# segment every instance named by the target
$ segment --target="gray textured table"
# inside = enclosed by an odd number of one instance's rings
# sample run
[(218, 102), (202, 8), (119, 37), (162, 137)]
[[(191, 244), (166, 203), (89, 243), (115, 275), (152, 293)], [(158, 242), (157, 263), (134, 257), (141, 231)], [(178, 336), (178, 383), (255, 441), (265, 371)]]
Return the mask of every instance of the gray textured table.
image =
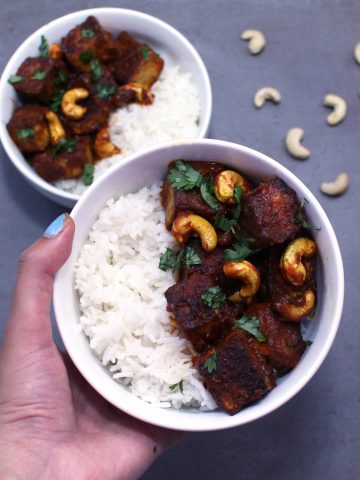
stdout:
[[(238, 142), (257, 149), (271, 156), (293, 171), (318, 197), (334, 226), (342, 250), (346, 275), (346, 293), (344, 313), (338, 335), (331, 351), (315, 378), (291, 401), (277, 411), (258, 421), (236, 429), (220, 432), (192, 435), (162, 458), (144, 475), (144, 479), (242, 479), (313, 480), (358, 479), (360, 383), (360, 333), (359, 322), (360, 296), (358, 292), (360, 264), (358, 251), (360, 191), (357, 186), (360, 181), (360, 100), (358, 90), (360, 83), (360, 68), (352, 58), (353, 47), (360, 39), (360, 3), (355, 0), (225, 0), (221, 2), (214, 0), (167, 0), (149, 1), (129, 0), (118, 2), (107, 2), (105, 6), (119, 6), (142, 10), (168, 22), (187, 36), (201, 54), (208, 68), (213, 87), (214, 103), (211, 137)], [(39, 236), (50, 221), (62, 212), (62, 208), (46, 199), (30, 187), (14, 169), (1, 148), (0, 201), (0, 300), (1, 304), (0, 337), (3, 330), (8, 309), (18, 256), (22, 249)], [(2, 5), (0, 21), (0, 66), (1, 70), (16, 47), (34, 30), (53, 18), (81, 8), (104, 6), (104, 2), (79, 0), (75, 3), (67, 0), (48, 6), (50, 2), (39, 0), (32, 4), (23, 0), (11, 0)], [(306, 143), (312, 151), (311, 159), (303, 162), (292, 159), (284, 150), (283, 139), (287, 129), (295, 126), (304, 127)], [(332, 90), (348, 100), (348, 116), (338, 127), (328, 127), (325, 121), (328, 111), (322, 106), (323, 96)], [(351, 187), (345, 195), (336, 199), (324, 197), (319, 191), (320, 181), (333, 179), (342, 169), (350, 173)], [(266, 34), (268, 41), (265, 52), (257, 57), (249, 56), (245, 43), (240, 40), (240, 33), (247, 28), (259, 28)], [(275, 85), (282, 91), (283, 101), (279, 106), (268, 104), (259, 112), (252, 105), (253, 92), (265, 85)]]

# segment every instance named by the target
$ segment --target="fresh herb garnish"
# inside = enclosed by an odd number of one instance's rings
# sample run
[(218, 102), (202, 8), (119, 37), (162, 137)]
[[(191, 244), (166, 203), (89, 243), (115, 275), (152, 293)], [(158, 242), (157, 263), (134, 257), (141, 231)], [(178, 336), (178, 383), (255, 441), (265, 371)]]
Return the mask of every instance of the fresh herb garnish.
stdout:
[(234, 219), (237, 220), (239, 219), (241, 212), (241, 204), (242, 190), (240, 186), (239, 185), (235, 185), (234, 190), (234, 195), (237, 205), (235, 212), (233, 216)]
[(216, 370), (217, 366), (217, 356), (216, 352), (204, 362), (203, 367), (207, 369), (208, 373), (211, 374)]
[(237, 226), (237, 221), (234, 219), (229, 219), (224, 216), (225, 215), (220, 215), (220, 214), (216, 216), (214, 224), (214, 227), (225, 232), (229, 230), (233, 232), (235, 227)]
[(45, 36), (43, 35), (42, 34), (40, 41), (39, 51), (40, 57), (44, 57), (44, 58), (48, 57), (49, 44)]
[(185, 265), (188, 268), (194, 265), (199, 265), (201, 264), (201, 260), (200, 258), (194, 249), (190, 247), (186, 247), (181, 251), (184, 252), (184, 253), (181, 259), (181, 260)]
[(64, 95), (65, 91), (64, 90), (60, 90), (59, 92), (54, 95), (51, 99), (50, 105), (50, 109), (55, 112), (57, 112), (60, 110), (62, 99)]
[(90, 63), (91, 75), (93, 81), (96, 82), (101, 78), (102, 74), (102, 68), (100, 63), (97, 59), (93, 59)]
[(13, 84), (20, 82), (26, 79), (25, 78), (25, 77), (17, 75), (10, 75), (9, 80), (8, 78), (8, 83)]
[(102, 99), (106, 99), (117, 91), (117, 87), (108, 87), (102, 84), (98, 83), (96, 85), (97, 93), (97, 97)]
[(224, 256), (225, 260), (234, 261), (242, 261), (247, 257), (256, 254), (260, 249), (252, 249), (249, 245), (255, 241), (254, 239), (245, 237), (237, 237), (237, 242), (234, 244), (232, 249), (224, 249)]
[(214, 192), (211, 177), (205, 177), (188, 164), (186, 164), (180, 160), (175, 162), (175, 167), (171, 169), (167, 177), (172, 187), (179, 189), (190, 190), (197, 187), (200, 188), (200, 192), (203, 199), (207, 204), (213, 208), (217, 208), (218, 204), (213, 194)]
[(150, 59), (150, 50), (149, 46), (145, 44), (140, 50), (143, 57), (146, 61), (149, 61)]
[(84, 38), (93, 38), (95, 36), (95, 32), (91, 29), (82, 29), (81, 32), (81, 36)]
[(161, 255), (159, 264), (159, 268), (164, 271), (170, 270), (174, 272), (180, 268), (181, 263), (185, 264), (185, 266), (189, 268), (193, 265), (201, 264), (201, 259), (192, 247), (185, 247), (176, 254), (171, 248), (167, 247), (166, 251)]
[(260, 321), (259, 319), (253, 316), (252, 317), (244, 316), (239, 319), (235, 321), (234, 328), (241, 328), (245, 330), (249, 333), (253, 335), (259, 342), (263, 342), (266, 341), (266, 337), (263, 334), (259, 329)]
[(302, 213), (302, 209), (310, 202), (304, 197), (301, 202), (299, 210), (295, 217), (297, 222), (304, 228), (307, 230), (312, 231), (317, 231), (321, 230), (321, 227), (316, 227), (308, 223), (304, 218)]
[(160, 257), (159, 265), (159, 269), (163, 270), (164, 271), (170, 270), (174, 272), (176, 270), (177, 260), (178, 256), (177, 255), (171, 248), (167, 247), (166, 250)]
[(218, 286), (214, 286), (216, 287), (211, 287), (206, 290), (205, 291), (202, 295), (202, 299), (203, 303), (213, 309), (219, 308), (224, 302), (226, 299), (226, 297), (221, 290), (222, 289)]
[(35, 132), (34, 132), (33, 128), (24, 128), (17, 131), (17, 137), (20, 139), (26, 139), (35, 136)]
[(305, 344), (308, 348), (309, 347), (313, 344), (313, 341), (309, 340), (305, 340)]
[(38, 80), (43, 80), (46, 76), (46, 71), (40, 68), (36, 70), (34, 70), (36, 71), (32, 74), (31, 79)]
[(95, 168), (93, 164), (87, 163), (86, 163), (84, 167), (83, 176), (82, 175), (83, 183), (87, 186), (88, 186), (92, 184), (94, 180), (94, 174)]
[(177, 388), (179, 388), (179, 389), (182, 395), (183, 393), (183, 380), (182, 378), (179, 382), (171, 385), (169, 387), (170, 390), (173, 391)]
[(53, 148), (52, 152), (52, 156), (53, 158), (61, 151), (65, 151), (66, 153), (70, 153), (74, 152), (77, 141), (74, 139), (67, 140), (65, 139), (61, 139), (57, 145)]
[(80, 53), (79, 55), (79, 59), (84, 63), (89, 63), (93, 57), (93, 53), (92, 50), (87, 50), (85, 51)]
[(59, 86), (61, 83), (65, 83), (67, 79), (67, 76), (65, 71), (63, 70), (59, 70), (59, 71), (56, 78), (54, 82), (55, 86)]

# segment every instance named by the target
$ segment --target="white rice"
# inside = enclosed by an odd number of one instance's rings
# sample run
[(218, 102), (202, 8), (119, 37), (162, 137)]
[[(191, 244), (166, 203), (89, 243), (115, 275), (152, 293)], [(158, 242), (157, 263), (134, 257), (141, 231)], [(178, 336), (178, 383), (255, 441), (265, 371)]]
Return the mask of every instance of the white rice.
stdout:
[[(127, 156), (140, 150), (159, 143), (184, 139), (191, 139), (196, 137), (199, 129), (200, 107), (198, 92), (192, 80), (190, 73), (185, 73), (180, 70), (179, 66), (169, 65), (167, 61), (165, 66), (158, 80), (152, 87), (152, 91), (155, 95), (154, 104), (145, 107), (135, 103), (114, 112), (110, 118), (110, 133), (112, 142), (122, 149), (121, 154), (102, 160), (95, 166), (95, 180), (113, 165), (119, 162)], [(79, 195), (87, 188), (81, 179), (75, 180), (63, 180), (55, 182), (55, 186), (63, 190)]]
[[(75, 270), (75, 287), (79, 294), (81, 311), (80, 326), (89, 339), (91, 348), (116, 381), (127, 387), (133, 394), (154, 405), (167, 408), (193, 407), (208, 410), (216, 408), (216, 404), (204, 387), (196, 370), (193, 366), (188, 341), (170, 326), (164, 293), (174, 282), (173, 273), (161, 271), (158, 267), (160, 255), (169, 247), (175, 247), (173, 238), (164, 226), (164, 212), (160, 202), (160, 185), (153, 185), (136, 193), (109, 200), (91, 229), (88, 239), (81, 251)], [(170, 387), (182, 381), (183, 394), (178, 386), (171, 391)]]

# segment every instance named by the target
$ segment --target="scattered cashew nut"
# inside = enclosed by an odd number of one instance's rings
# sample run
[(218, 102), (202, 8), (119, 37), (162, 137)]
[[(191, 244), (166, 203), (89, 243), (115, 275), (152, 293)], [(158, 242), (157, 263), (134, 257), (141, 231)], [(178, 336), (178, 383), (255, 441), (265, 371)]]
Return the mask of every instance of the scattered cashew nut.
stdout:
[(48, 56), (51, 58), (58, 59), (56, 58), (61, 58), (62, 54), (62, 51), (60, 45), (54, 43), (50, 45), (48, 51)]
[(286, 248), (280, 260), (280, 267), (283, 277), (293, 285), (296, 286), (301, 286), (305, 282), (307, 274), (305, 266), (302, 262), (302, 258), (311, 258), (315, 256), (317, 252), (317, 247), (315, 242), (309, 238), (301, 237), (292, 241)]
[(121, 87), (120, 86), (120, 90), (130, 90), (134, 92), (135, 93), (135, 97), (138, 103), (142, 105), (148, 105), (152, 104), (154, 100), (154, 96), (149, 89), (146, 88), (136, 83), (131, 82), (125, 85)]
[(243, 32), (241, 36), (242, 40), (248, 41), (248, 48), (250, 52), (254, 55), (256, 55), (260, 53), (264, 48), (266, 44), (266, 40), (264, 35), (261, 31), (257, 30), (249, 29)]
[(172, 232), (178, 242), (182, 244), (186, 242), (188, 238), (192, 233), (196, 233), (200, 238), (203, 249), (207, 252), (211, 252), (216, 248), (217, 242), (217, 235), (213, 226), (205, 219), (188, 211), (183, 211), (178, 214), (173, 223), (172, 228)]
[(343, 172), (336, 177), (335, 181), (331, 182), (322, 182), (320, 186), (320, 190), (325, 194), (331, 196), (337, 196), (342, 194), (348, 189), (349, 183), (349, 178), (347, 173)]
[[(296, 305), (289, 302), (281, 302), (280, 304), (276, 305), (276, 309), (282, 316), (291, 321), (300, 321), (304, 317), (309, 315), (313, 309), (315, 305), (315, 296), (312, 290), (308, 289), (301, 296), (301, 297), (297, 296), (296, 299)], [(300, 304), (299, 299), (302, 297), (302, 302)]]
[(354, 48), (354, 58), (357, 63), (360, 64), (360, 42), (356, 44)]
[(90, 95), (87, 89), (81, 88), (75, 88), (70, 90), (65, 93), (62, 99), (61, 106), (62, 111), (64, 115), (71, 119), (78, 120), (82, 118), (85, 114), (88, 109), (84, 106), (77, 105), (77, 102), (86, 98)]
[(240, 186), (243, 192), (247, 192), (250, 188), (250, 184), (246, 179), (236, 172), (229, 170), (225, 170), (216, 175), (214, 182), (214, 189), (217, 199), (221, 202), (229, 204), (234, 204), (237, 202), (234, 198), (234, 191), (235, 185)]
[(236, 262), (234, 261), (228, 261), (224, 263), (223, 270), (225, 276), (236, 279), (240, 279), (244, 284), (242, 288), (229, 297), (229, 300), (233, 302), (237, 302), (241, 301), (245, 298), (253, 296), (257, 292), (259, 288), (260, 282), (260, 276), (259, 272), (255, 266), (249, 262), (245, 260)]
[(50, 137), (51, 143), (52, 145), (56, 145), (63, 139), (65, 139), (66, 135), (65, 131), (62, 125), (58, 116), (53, 112), (49, 110), (47, 111), (46, 111), (44, 115), (48, 122)]
[(327, 94), (324, 99), (324, 104), (326, 107), (330, 107), (334, 109), (334, 111), (328, 115), (327, 119), (327, 123), (333, 126), (338, 124), (343, 121), (346, 115), (347, 110), (347, 106), (345, 100), (339, 96), (332, 94)]
[(305, 147), (300, 143), (304, 135), (304, 130), (300, 128), (291, 128), (287, 133), (285, 141), (285, 145), (288, 152), (291, 155), (295, 158), (303, 160), (309, 158), (311, 152)]
[(113, 156), (117, 154), (121, 153), (121, 149), (112, 143), (111, 142), (109, 130), (108, 128), (102, 128), (97, 134), (94, 143), (94, 150), (96, 154), (99, 158), (105, 158)]
[(257, 91), (254, 97), (254, 103), (255, 107), (259, 109), (263, 107), (263, 106), (267, 100), (271, 101), (276, 104), (278, 104), (281, 100), (281, 96), (280, 92), (276, 89), (272, 87), (263, 87)]

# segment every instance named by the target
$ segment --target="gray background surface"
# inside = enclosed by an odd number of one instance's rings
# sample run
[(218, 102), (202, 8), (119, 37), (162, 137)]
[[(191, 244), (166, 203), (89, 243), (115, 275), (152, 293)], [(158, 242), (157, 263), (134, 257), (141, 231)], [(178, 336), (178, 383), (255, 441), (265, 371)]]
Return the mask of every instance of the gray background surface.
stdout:
[[(144, 480), (163, 479), (271, 479), (284, 480), (311, 479), (344, 480), (359, 478), (358, 468), (360, 420), (360, 377), (359, 270), (360, 144), (360, 100), (358, 90), (360, 83), (360, 67), (352, 58), (353, 47), (360, 39), (360, 3), (355, 0), (222, 0), (202, 0), (192, 1), (170, 0), (101, 2), (80, 0), (76, 2), (65, 0), (50, 5), (49, 1), (12, 0), (2, 3), (0, 21), (0, 68), (1, 72), (14, 49), (33, 31), (48, 21), (77, 9), (99, 6), (119, 6), (141, 10), (168, 22), (183, 33), (195, 46), (206, 63), (213, 87), (214, 107), (210, 136), (247, 145), (271, 156), (294, 172), (317, 196), (335, 228), (343, 255), (346, 278), (346, 293), (343, 317), (339, 332), (329, 355), (316, 375), (297, 396), (277, 411), (258, 421), (236, 429), (212, 433), (193, 434), (159, 460), (144, 476)], [(38, 237), (50, 221), (62, 212), (63, 208), (49, 201), (28, 185), (10, 163), (4, 151), (0, 147), (0, 303), (1, 307), (0, 338), (6, 320), (15, 274), (17, 258), (22, 249)], [(311, 159), (302, 162), (292, 159), (284, 150), (283, 139), (287, 129), (296, 126), (305, 128), (305, 142), (312, 152)], [(348, 115), (343, 123), (335, 127), (328, 127), (325, 120), (328, 110), (322, 106), (323, 96), (329, 92), (336, 92), (348, 101)], [(341, 171), (348, 171), (351, 181), (350, 190), (340, 198), (327, 198), (319, 192), (320, 181), (333, 179)], [(240, 40), (241, 32), (248, 28), (258, 28), (265, 33), (268, 40), (266, 50), (255, 58), (248, 53), (246, 43)], [(258, 112), (252, 105), (253, 92), (265, 85), (274, 85), (280, 89), (283, 99), (279, 106), (268, 104)]]

